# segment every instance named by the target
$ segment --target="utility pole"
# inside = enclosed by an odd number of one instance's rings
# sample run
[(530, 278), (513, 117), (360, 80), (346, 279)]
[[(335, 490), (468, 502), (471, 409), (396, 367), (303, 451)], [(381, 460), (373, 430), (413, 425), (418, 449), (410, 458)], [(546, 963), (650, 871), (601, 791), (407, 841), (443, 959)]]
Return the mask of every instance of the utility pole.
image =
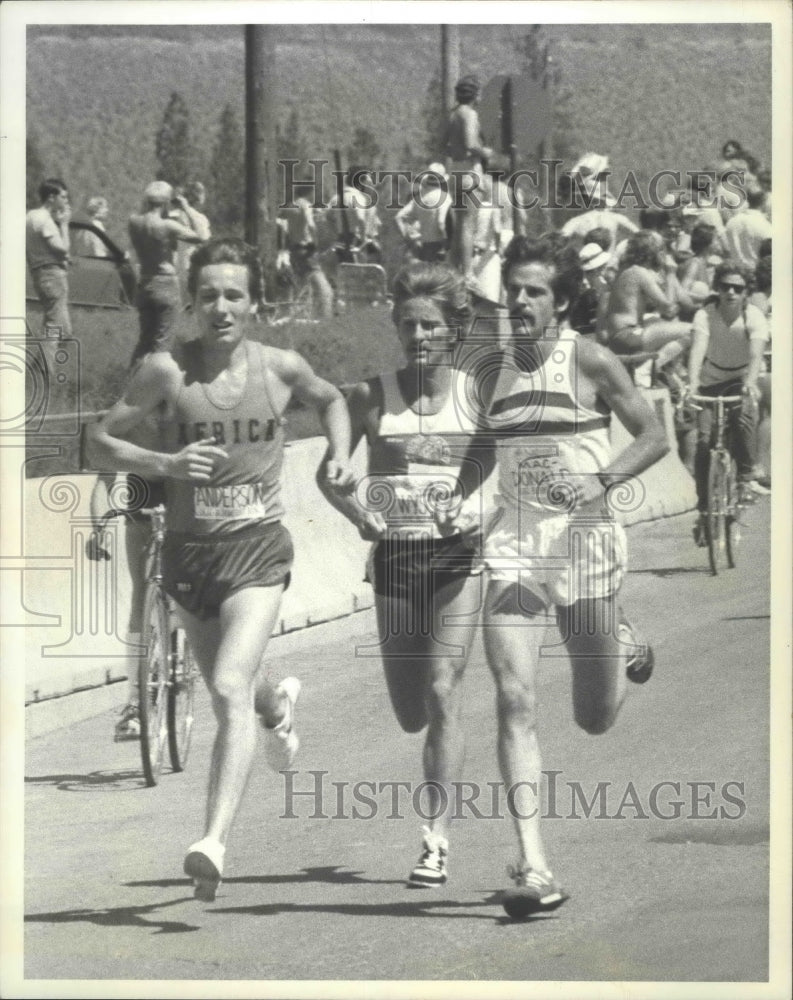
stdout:
[(276, 59), (275, 29), (270, 25), (245, 25), (245, 110), (246, 160), (245, 223), (246, 241), (257, 248), (265, 262), (273, 260), (276, 246), (277, 179), (275, 112)]
[(442, 95), (444, 117), (448, 115), (454, 105), (454, 87), (460, 76), (460, 40), (459, 25), (441, 25), (441, 61)]

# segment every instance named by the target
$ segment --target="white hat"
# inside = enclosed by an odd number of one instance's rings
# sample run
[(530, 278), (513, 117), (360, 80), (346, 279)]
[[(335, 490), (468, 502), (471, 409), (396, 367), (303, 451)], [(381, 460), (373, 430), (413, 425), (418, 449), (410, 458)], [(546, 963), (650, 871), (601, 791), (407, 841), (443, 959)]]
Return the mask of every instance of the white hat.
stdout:
[(602, 249), (599, 244), (593, 242), (585, 245), (579, 252), (579, 259), (581, 266), (584, 271), (591, 271), (603, 266), (609, 262), (611, 258), (611, 254), (607, 251)]
[(445, 167), (441, 162), (432, 162), (426, 169), (425, 173), (433, 173), (438, 175), (445, 180), (448, 176)]
[(595, 153), (590, 152), (582, 156), (572, 169), (571, 174), (585, 177), (595, 177), (609, 170), (609, 162), (608, 157)]

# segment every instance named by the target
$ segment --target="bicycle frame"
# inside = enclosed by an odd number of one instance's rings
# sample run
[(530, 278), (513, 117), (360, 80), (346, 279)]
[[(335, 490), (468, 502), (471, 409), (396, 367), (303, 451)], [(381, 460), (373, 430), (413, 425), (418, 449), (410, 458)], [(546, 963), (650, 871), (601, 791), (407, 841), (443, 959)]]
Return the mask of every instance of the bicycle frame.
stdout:
[(735, 465), (726, 443), (727, 417), (727, 406), (742, 403), (742, 396), (708, 396), (692, 394), (688, 398), (693, 408), (701, 410), (707, 405), (714, 409), (715, 425), (713, 429), (709, 454), (707, 501), (707, 543), (712, 574), (717, 576), (720, 566), (725, 563), (730, 569), (735, 567), (735, 552), (739, 537), (738, 517), (741, 507), (741, 499), (736, 480)]

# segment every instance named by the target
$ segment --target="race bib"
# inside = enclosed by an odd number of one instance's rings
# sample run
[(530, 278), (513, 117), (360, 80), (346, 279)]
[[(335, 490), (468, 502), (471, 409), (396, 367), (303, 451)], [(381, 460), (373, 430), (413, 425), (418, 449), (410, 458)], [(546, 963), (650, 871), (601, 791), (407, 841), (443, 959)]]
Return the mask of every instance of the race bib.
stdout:
[(501, 466), (500, 485), (501, 492), (517, 506), (536, 506), (544, 508), (548, 503), (547, 493), (551, 484), (569, 480), (572, 475), (563, 458), (557, 453), (537, 453), (537, 451), (513, 446), (509, 457), (510, 461)]
[(394, 505), (387, 518), (390, 522), (404, 523), (433, 521), (438, 509), (451, 494), (457, 482), (457, 475), (450, 471), (448, 466), (435, 466), (427, 464), (408, 462), (408, 475), (403, 478), (394, 476)]
[(222, 486), (194, 486), (194, 514), (197, 520), (230, 520), (263, 519), (265, 515), (265, 486), (259, 482), (252, 484), (237, 484)]

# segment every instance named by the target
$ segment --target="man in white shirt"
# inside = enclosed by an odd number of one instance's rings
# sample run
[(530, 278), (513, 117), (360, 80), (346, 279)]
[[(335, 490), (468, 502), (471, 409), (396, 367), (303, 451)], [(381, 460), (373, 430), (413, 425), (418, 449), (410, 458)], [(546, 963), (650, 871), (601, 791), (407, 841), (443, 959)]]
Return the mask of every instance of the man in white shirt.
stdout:
[(435, 262), (444, 260), (448, 249), (447, 220), (451, 198), (448, 191), (446, 170), (441, 163), (431, 163), (418, 180), (418, 185), (407, 204), (400, 209), (395, 218), (395, 223), (406, 244), (406, 251), (409, 257), (426, 262)]
[(68, 308), (68, 286), (67, 273), (70, 257), (69, 223), (71, 216), (68, 190), (64, 182), (56, 178), (51, 178), (44, 181), (39, 188), (40, 206), (26, 214), (26, 257), (36, 291), (43, 309), (44, 337), (61, 339), (70, 337), (72, 331)]
[(381, 251), (378, 239), (381, 223), (376, 205), (377, 195), (370, 170), (362, 166), (353, 166), (346, 173), (341, 196), (335, 194), (329, 203), (329, 215), (334, 224), (340, 248), (337, 252), (340, 261), (356, 263), (357, 252), (362, 252), (368, 263), (380, 263)]
[(753, 271), (758, 261), (760, 247), (763, 241), (772, 237), (772, 225), (762, 210), (767, 195), (758, 184), (747, 189), (747, 207), (729, 220), (725, 227), (725, 240), (730, 257)]

